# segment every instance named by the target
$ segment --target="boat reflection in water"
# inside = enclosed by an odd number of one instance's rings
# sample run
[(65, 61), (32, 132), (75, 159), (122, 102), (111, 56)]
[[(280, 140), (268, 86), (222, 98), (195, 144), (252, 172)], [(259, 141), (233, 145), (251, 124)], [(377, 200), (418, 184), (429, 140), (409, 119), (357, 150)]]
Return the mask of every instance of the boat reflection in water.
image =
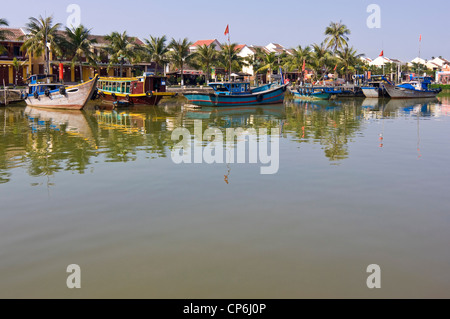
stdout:
[(29, 121), (32, 132), (41, 131), (45, 131), (47, 128), (53, 130), (71, 135), (80, 137), (95, 144), (92, 130), (87, 121), (85, 113), (79, 110), (56, 110), (44, 109), (27, 106), (24, 112)]
[[(84, 111), (54, 110), (25, 107), (5, 108), (0, 120), (5, 123), (4, 133), (1, 141), (0, 172), (7, 182), (9, 170), (18, 167), (26, 167), (31, 176), (49, 175), (64, 170), (70, 170), (83, 174), (96, 163), (136, 161), (141, 155), (147, 158), (170, 158), (172, 149), (177, 142), (172, 140), (173, 129), (183, 127), (194, 133), (194, 121), (201, 120), (204, 128), (213, 127), (221, 129), (242, 127), (244, 131), (250, 128), (281, 128), (281, 138), (294, 143), (320, 144), (324, 155), (334, 164), (339, 163), (350, 156), (348, 146), (363, 129), (363, 124), (368, 121), (412, 115), (423, 117), (448, 115), (449, 106), (434, 99), (428, 100), (394, 100), (354, 99), (355, 100), (313, 101), (286, 100), (285, 104), (248, 107), (213, 107), (191, 108), (187, 105), (172, 103), (121, 110), (104, 111), (95, 110), (93, 106)], [(202, 141), (202, 145), (206, 146), (206, 141)]]
[[(379, 101), (375, 103), (354, 99), (327, 103), (285, 101), (284, 105), (243, 109), (188, 109), (181, 105), (165, 103), (140, 109), (97, 112), (92, 101), (83, 112), (42, 112), (17, 106), (0, 109), (0, 190), (2, 201), (0, 248), (2, 255), (0, 283), (0, 296), (8, 298), (73, 298), (73, 291), (67, 290), (65, 272), (68, 264), (77, 263), (96, 281), (79, 290), (84, 298), (202, 298), (256, 297), (260, 298), (373, 297), (373, 291), (368, 291), (364, 274), (375, 253), (377, 263), (388, 267), (393, 283), (379, 295), (388, 298), (413, 298), (444, 296), (450, 293), (450, 282), (445, 279), (450, 263), (448, 221), (449, 198), (447, 194), (450, 122), (448, 101)], [(242, 127), (244, 131), (263, 128), (283, 127), (279, 143), (279, 173), (272, 175), (260, 175), (260, 164), (206, 164), (176, 165), (171, 158), (173, 130), (183, 127), (193, 133), (194, 122), (200, 119), (204, 128)], [(51, 198), (46, 198), (45, 181), (53, 183)], [(425, 277), (420, 275), (431, 263), (433, 268)]]

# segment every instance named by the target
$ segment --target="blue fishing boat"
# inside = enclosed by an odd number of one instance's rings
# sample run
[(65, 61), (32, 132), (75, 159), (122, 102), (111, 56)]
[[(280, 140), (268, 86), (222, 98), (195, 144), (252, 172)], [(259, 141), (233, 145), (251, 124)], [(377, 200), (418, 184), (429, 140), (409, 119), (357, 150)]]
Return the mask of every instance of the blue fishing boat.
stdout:
[(287, 85), (276, 86), (274, 85), (251, 89), (250, 82), (215, 82), (208, 85), (215, 91), (212, 93), (188, 92), (182, 94), (188, 99), (189, 103), (202, 106), (247, 106), (252, 105), (275, 104), (283, 103)]
[(384, 85), (389, 96), (394, 99), (415, 98), (433, 98), (443, 90), (441, 89), (430, 89), (429, 86), (432, 81), (432, 77), (413, 77), (412, 81), (401, 84), (396, 86), (388, 83)]
[(322, 87), (306, 86), (304, 87), (300, 87), (296, 89), (293, 89), (289, 88), (290, 93), (293, 94), (294, 98), (304, 99), (323, 100), (328, 100), (333, 97), (333, 96), (341, 93), (341, 90), (335, 90), (334, 88), (326, 87)]

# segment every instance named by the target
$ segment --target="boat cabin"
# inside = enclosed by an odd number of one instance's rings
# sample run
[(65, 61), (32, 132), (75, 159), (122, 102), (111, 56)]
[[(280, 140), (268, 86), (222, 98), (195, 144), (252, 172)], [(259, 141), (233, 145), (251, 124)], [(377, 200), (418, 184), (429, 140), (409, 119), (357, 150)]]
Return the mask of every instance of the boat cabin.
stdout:
[(56, 75), (54, 75), (36, 74), (38, 75), (33, 75), (28, 78), (27, 81), (29, 83), (29, 87), (28, 94), (34, 94), (36, 91), (38, 94), (48, 92), (54, 92), (64, 85), (56, 82), (57, 79)]
[(100, 91), (118, 94), (145, 94), (148, 92), (166, 92), (166, 77), (152, 76), (142, 76), (138, 77), (128, 78), (123, 78), (101, 77), (98, 81), (97, 87)]
[(412, 81), (399, 85), (399, 87), (400, 87), (413, 90), (428, 90), (429, 86), (432, 82), (432, 78), (431, 77), (423, 76), (417, 76), (412, 78)]
[(250, 87), (250, 83), (248, 82), (215, 82), (213, 83), (209, 83), (209, 86), (214, 90), (216, 94), (223, 95), (229, 95), (250, 94), (251, 92)]

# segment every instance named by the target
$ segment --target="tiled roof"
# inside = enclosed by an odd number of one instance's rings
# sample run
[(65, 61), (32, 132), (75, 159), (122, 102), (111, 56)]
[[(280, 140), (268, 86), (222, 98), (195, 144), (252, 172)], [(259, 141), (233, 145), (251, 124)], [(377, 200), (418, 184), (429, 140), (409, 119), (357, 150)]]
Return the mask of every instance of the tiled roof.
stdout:
[(275, 48), (275, 49), (279, 50), (283, 50), (285, 48), (279, 44), (275, 43), (272, 43)]
[(270, 53), (269, 52), (266, 47), (262, 46), (255, 46), (253, 45), (248, 47), (254, 54), (256, 51), (255, 49), (259, 48), (260, 49), (264, 52), (266, 53)]
[(215, 39), (211, 39), (213, 40), (199, 40), (192, 44), (191, 47), (201, 46), (205, 45), (209, 46), (210, 45), (215, 41), (217, 40)]
[(7, 30), (11, 32), (7, 32), (5, 35), (6, 40), (3, 41), (6, 41), (22, 42), (25, 40), (20, 40), (19, 38), (24, 35), (24, 33), (21, 29), (17, 28), (0, 28), (0, 30)]
[(239, 51), (243, 49), (246, 45), (245, 44), (242, 44), (238, 45), (235, 47), (235, 51)]

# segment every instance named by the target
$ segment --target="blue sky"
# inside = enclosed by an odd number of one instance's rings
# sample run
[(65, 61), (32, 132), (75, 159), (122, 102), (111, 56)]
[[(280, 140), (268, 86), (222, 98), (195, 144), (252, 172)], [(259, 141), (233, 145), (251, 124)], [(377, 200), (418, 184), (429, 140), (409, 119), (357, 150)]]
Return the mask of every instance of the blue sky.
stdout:
[[(271, 42), (276, 42), (288, 47), (302, 46), (323, 41), (325, 27), (332, 21), (342, 20), (351, 30), (350, 43), (361, 52), (372, 58), (377, 57), (382, 49), (387, 57), (400, 59), (406, 61), (418, 56), (419, 46), (419, 35), (422, 33), (421, 56), (428, 59), (440, 55), (450, 60), (450, 42), (448, 16), (450, 9), (450, 0), (436, 0), (431, 2), (411, 0), (310, 0), (306, 1), (300, 0), (271, 1), (265, 0), (230, 0), (225, 2), (212, 0), (183, 0), (148, 1), (138, 0), (126, 1), (84, 0), (56, 1), (42, 0), (38, 2), (29, 0), (21, 0), (19, 9), (14, 2), (3, 3), (0, 16), (7, 19), (12, 27), (23, 27), (30, 16), (53, 15), (56, 21), (65, 24), (69, 15), (66, 11), (67, 6), (73, 2), (81, 7), (81, 23), (92, 29), (92, 34), (105, 34), (115, 31), (127, 30), (128, 34), (143, 38), (152, 35), (157, 36), (166, 35), (169, 39), (173, 37), (177, 39), (186, 37), (191, 41), (216, 38), (221, 42), (227, 41), (224, 35), (225, 25), (230, 24), (231, 41), (243, 44), (265, 45)], [(372, 3), (381, 6), (381, 28), (368, 29), (366, 21), (370, 14), (366, 12), (367, 6)]]

